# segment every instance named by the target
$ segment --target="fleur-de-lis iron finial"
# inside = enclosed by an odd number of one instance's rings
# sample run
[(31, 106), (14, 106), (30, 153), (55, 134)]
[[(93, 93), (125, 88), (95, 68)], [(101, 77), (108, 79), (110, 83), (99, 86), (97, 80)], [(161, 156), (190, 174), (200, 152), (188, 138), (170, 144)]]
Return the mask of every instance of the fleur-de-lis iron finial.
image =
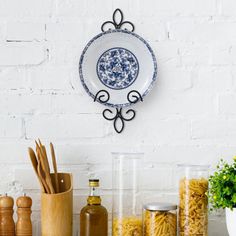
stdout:
[[(132, 22), (128, 21), (124, 21), (124, 17), (122, 12), (118, 7), (114, 12), (112, 17), (113, 21), (107, 21), (102, 24), (101, 28), (102, 32), (104, 32), (106, 31), (105, 27), (109, 25), (115, 28), (116, 29), (122, 29), (129, 30), (128, 28), (125, 28), (129, 25), (130, 31), (133, 32), (135, 29), (134, 24)], [(109, 30), (111, 30), (110, 26), (108, 29)]]

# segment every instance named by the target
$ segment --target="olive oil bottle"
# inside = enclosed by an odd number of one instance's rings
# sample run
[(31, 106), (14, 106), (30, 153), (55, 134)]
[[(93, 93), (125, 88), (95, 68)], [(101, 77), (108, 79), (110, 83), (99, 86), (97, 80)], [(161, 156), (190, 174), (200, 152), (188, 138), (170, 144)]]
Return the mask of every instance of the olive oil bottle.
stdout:
[(99, 181), (98, 179), (90, 179), (89, 181), (90, 193), (89, 197), (87, 199), (87, 204), (86, 206), (82, 208), (80, 215), (80, 236), (107, 236), (108, 234), (108, 214), (106, 208), (101, 205), (101, 199), (98, 193)]

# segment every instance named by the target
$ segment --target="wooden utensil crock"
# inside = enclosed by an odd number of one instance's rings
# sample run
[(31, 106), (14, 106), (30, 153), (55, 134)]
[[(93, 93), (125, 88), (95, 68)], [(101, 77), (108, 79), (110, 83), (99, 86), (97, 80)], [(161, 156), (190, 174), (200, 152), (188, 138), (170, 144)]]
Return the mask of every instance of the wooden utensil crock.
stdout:
[[(53, 194), (41, 193), (41, 224), (42, 236), (72, 236), (72, 225), (73, 197), (73, 190), (72, 175), (68, 173), (58, 173), (59, 187), (59, 193)], [(54, 174), (51, 174), (52, 183), (55, 188), (56, 182)]]

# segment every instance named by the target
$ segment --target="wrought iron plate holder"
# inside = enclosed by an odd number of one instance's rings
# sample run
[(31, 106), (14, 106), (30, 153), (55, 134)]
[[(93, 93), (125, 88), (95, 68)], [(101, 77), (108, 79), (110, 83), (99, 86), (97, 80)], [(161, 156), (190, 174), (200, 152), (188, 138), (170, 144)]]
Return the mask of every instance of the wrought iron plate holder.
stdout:
[[(136, 111), (130, 108), (124, 112), (122, 106), (121, 108), (117, 108), (113, 111), (109, 108), (104, 109), (102, 114), (105, 119), (109, 121), (113, 121), (113, 125), (115, 130), (117, 133), (121, 133), (124, 129), (125, 125), (125, 123), (134, 119), (136, 115)], [(106, 31), (105, 28), (108, 24), (112, 26), (116, 29), (120, 29), (124, 28), (125, 30), (129, 30), (124, 26), (131, 26), (130, 31), (132, 32), (136, 29), (133, 23), (129, 21), (124, 21), (123, 13), (120, 9), (116, 9), (113, 14), (112, 21), (107, 21), (103, 23), (101, 27), (101, 31), (104, 32)], [(94, 102), (99, 101), (99, 102), (104, 104), (109, 101), (110, 97), (109, 91), (105, 90), (99, 90), (96, 94), (94, 98)], [(143, 99), (140, 93), (136, 90), (131, 90), (127, 95), (127, 101), (133, 104), (137, 103), (139, 101), (143, 101)], [(116, 16), (120, 16), (120, 20), (117, 20)], [(107, 29), (111, 31), (111, 28)]]

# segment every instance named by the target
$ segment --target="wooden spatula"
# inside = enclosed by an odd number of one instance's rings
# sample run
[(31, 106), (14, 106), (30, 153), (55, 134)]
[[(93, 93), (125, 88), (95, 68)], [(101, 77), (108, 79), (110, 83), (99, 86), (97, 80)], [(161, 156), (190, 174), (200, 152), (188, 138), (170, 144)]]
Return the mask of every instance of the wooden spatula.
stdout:
[(46, 150), (45, 146), (41, 143), (40, 139), (38, 139), (39, 143), (39, 145), (44, 155), (45, 161), (45, 167), (48, 173), (50, 173), (50, 167), (48, 159)]
[(47, 166), (46, 162), (46, 158), (43, 152), (43, 150), (42, 150), (37, 142), (38, 141), (35, 141), (36, 145), (37, 149), (38, 147), (39, 152), (40, 162), (42, 165), (43, 172), (45, 173), (45, 179), (46, 183), (50, 190), (50, 193), (53, 193), (51, 194), (55, 193), (52, 183), (51, 179), (50, 172), (48, 172), (48, 170), (46, 166)]
[(53, 166), (55, 175), (55, 181), (56, 189), (56, 193), (59, 193), (59, 183), (57, 170), (57, 166), (55, 154), (54, 148), (52, 143), (50, 143), (50, 147), (52, 159)]
[(38, 173), (38, 163), (37, 158), (33, 149), (32, 148), (28, 148), (28, 152), (30, 157), (33, 168), (39, 181), (41, 188), (42, 192), (45, 192), (45, 189), (41, 179)]
[(51, 193), (49, 188), (46, 182), (46, 179), (45, 174), (42, 168), (41, 161), (40, 153), (38, 148), (35, 150), (37, 151), (38, 161), (38, 166), (37, 171), (39, 176), (46, 191), (46, 193), (50, 193), (49, 194)]

